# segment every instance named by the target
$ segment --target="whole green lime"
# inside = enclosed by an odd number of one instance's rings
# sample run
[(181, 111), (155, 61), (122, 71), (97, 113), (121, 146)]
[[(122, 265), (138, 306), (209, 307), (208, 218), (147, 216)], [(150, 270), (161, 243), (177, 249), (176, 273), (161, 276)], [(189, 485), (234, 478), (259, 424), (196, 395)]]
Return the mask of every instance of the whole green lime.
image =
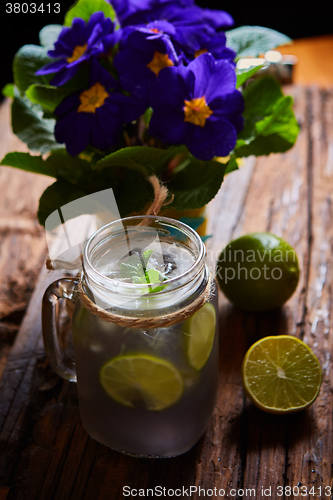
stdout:
[(229, 300), (239, 308), (250, 311), (263, 311), (281, 307), (293, 294), (298, 284), (300, 272), (297, 255), (294, 249), (283, 239), (273, 234), (257, 232), (245, 235), (230, 242), (221, 252), (217, 265), (217, 278), (221, 289)]

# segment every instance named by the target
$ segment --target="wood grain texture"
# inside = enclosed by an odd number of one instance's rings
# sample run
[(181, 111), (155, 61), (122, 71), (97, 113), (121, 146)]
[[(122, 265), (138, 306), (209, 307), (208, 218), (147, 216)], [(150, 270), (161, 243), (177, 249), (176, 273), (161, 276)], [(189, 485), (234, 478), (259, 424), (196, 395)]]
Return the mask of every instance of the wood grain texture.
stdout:
[[(46, 177), (32, 174), (3, 166), (0, 166), (0, 289), (0, 377), (5, 366), (10, 347), (14, 341), (33, 290), (40, 269), (44, 260), (45, 248), (44, 235), (36, 219), (36, 214), (39, 197), (51, 180)], [(26, 151), (25, 146), (12, 133), (10, 129), (10, 111), (9, 100), (0, 106), (0, 129), (1, 133), (0, 148), (0, 159), (9, 151)]]
[[(297, 144), (290, 152), (249, 161), (227, 178), (220, 193), (210, 205), (210, 231), (214, 236), (209, 244), (210, 265), (213, 266), (221, 249), (230, 239), (246, 232), (268, 230), (284, 237), (295, 247), (301, 261), (302, 273), (300, 284), (294, 296), (282, 310), (262, 314), (244, 313), (237, 310), (220, 295), (220, 385), (216, 407), (206, 434), (190, 452), (178, 458), (165, 460), (141, 460), (123, 456), (108, 449), (89, 438), (81, 425), (78, 412), (75, 385), (61, 381), (51, 373), (45, 361), (40, 334), (40, 300), (47, 283), (53, 276), (44, 271), (41, 275), (3, 374), (0, 395), (0, 485), (0, 498), (15, 499), (122, 499), (122, 486), (129, 485), (134, 488), (151, 488), (158, 484), (170, 489), (196, 485), (208, 488), (256, 488), (258, 498), (265, 498), (260, 494), (261, 488), (288, 485), (322, 486), (332, 484), (333, 444), (332, 411), (333, 402), (332, 344), (333, 186), (333, 90), (293, 87), (288, 90), (295, 95), (295, 110), (302, 129)], [(243, 356), (249, 345), (262, 336), (279, 333), (290, 333), (304, 339), (313, 349), (321, 361), (324, 376), (322, 389), (316, 403), (305, 412), (283, 417), (266, 414), (254, 408), (244, 396), (241, 384), (240, 367)], [(203, 498), (194, 493), (193, 499)], [(236, 498), (228, 494), (223, 498)], [(279, 498), (273, 493), (271, 498)]]
[[(44, 257), (45, 247), (43, 232), (36, 219), (36, 215), (39, 197), (51, 180), (47, 177), (32, 174), (3, 166), (0, 166), (0, 250), (1, 254), (0, 265), (0, 318), (5, 322), (19, 319), (18, 325), (23, 317), (18, 314), (24, 313)], [(25, 146), (10, 132), (10, 108), (8, 100), (0, 108), (0, 128), (1, 132), (0, 151), (0, 159), (9, 151), (26, 151)]]

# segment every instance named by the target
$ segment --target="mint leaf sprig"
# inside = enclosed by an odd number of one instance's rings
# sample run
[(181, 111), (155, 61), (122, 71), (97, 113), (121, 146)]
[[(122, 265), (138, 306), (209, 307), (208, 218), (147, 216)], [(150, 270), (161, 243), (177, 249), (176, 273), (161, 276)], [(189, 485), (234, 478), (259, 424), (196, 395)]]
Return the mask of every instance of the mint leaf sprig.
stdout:
[(149, 293), (153, 293), (158, 292), (164, 289), (165, 285), (152, 287), (153, 284), (158, 284), (165, 280), (159, 271), (153, 268), (147, 268), (149, 259), (153, 252), (150, 248), (144, 251), (140, 249), (133, 249), (127, 257), (120, 262), (120, 273), (123, 278), (129, 279), (136, 284), (148, 284), (149, 289)]

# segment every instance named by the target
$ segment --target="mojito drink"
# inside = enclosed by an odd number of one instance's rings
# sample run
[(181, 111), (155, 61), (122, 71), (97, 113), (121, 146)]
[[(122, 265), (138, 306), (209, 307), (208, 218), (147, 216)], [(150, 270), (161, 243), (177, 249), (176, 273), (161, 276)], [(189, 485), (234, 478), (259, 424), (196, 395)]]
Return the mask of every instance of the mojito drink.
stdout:
[[(216, 298), (214, 290), (210, 299), (190, 317), (169, 326), (154, 328), (137, 328), (120, 326), (98, 316), (78, 301), (73, 320), (73, 331), (81, 418), (86, 429), (93, 438), (115, 450), (136, 456), (153, 457), (176, 456), (189, 450), (203, 435), (214, 406), (217, 387), (218, 369), (218, 337), (216, 333)], [(181, 241), (173, 241), (171, 237), (154, 239), (136, 235), (124, 253), (124, 238), (116, 238), (110, 247), (103, 242), (98, 247), (92, 260), (99, 274), (114, 282), (116, 286), (111, 294), (91, 285), (87, 291), (93, 300), (106, 310), (116, 311), (124, 315), (149, 316), (175, 311), (180, 304), (187, 305), (205, 284), (205, 280), (192, 279), (196, 261), (195, 252)]]

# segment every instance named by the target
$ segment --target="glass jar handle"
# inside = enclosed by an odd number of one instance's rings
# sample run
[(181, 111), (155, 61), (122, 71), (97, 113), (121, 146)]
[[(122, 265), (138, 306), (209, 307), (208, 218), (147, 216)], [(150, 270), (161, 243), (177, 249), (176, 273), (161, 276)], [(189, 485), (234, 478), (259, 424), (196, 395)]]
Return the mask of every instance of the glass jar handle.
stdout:
[(45, 349), (53, 369), (58, 375), (67, 380), (73, 382), (77, 382), (71, 328), (71, 316), (70, 312), (73, 312), (75, 301), (75, 290), (78, 283), (78, 278), (63, 278), (57, 280), (50, 285), (44, 293), (42, 305), (42, 326), (44, 343)]

